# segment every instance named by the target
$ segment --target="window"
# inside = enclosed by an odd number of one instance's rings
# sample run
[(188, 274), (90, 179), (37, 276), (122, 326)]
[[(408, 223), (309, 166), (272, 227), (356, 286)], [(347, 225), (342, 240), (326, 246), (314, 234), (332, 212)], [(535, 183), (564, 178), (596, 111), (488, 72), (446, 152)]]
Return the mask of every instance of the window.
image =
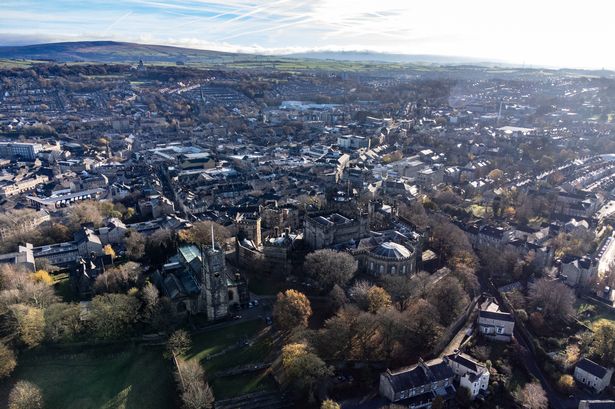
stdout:
[(384, 273), (384, 265), (380, 265), (379, 268), (379, 273), (382, 274)]
[(402, 267), (402, 271), (401, 269), (402, 273), (403, 273), (405, 274), (407, 270), (406, 269), (406, 265), (403, 265)]
[(374, 263), (372, 262), (370, 262), (370, 271), (373, 271), (374, 269)]
[(395, 266), (391, 266), (391, 274), (395, 274), (396, 272), (396, 268)]
[(504, 328), (502, 327), (497, 327), (496, 330), (497, 334), (503, 334), (504, 332)]

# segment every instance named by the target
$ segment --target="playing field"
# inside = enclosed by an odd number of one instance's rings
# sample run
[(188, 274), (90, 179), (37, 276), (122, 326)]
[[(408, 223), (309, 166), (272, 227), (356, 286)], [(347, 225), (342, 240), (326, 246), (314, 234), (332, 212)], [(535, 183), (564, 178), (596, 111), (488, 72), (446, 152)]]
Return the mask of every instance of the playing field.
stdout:
[[(83, 352), (75, 353), (69, 350), (52, 350), (41, 352), (27, 352), (20, 354), (18, 367), (10, 381), (27, 380), (39, 386), (43, 393), (46, 409), (164, 409), (177, 407), (175, 385), (172, 375), (172, 366), (162, 357), (162, 349), (149, 347), (128, 347), (119, 351), (115, 348), (96, 348)], [(6, 407), (6, 401), (10, 383), (5, 382), (0, 385), (0, 407)]]

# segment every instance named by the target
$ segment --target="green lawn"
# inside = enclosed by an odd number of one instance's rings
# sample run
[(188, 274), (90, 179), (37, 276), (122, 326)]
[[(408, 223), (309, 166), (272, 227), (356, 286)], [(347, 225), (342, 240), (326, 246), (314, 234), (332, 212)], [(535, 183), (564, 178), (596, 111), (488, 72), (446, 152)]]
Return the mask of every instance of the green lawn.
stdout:
[[(121, 351), (113, 351), (108, 348), (96, 348), (85, 353), (62, 350), (40, 351), (29, 351), (20, 355), (17, 369), (10, 381), (27, 380), (37, 385), (42, 389), (46, 409), (160, 409), (175, 408), (176, 391), (170, 363), (164, 359), (160, 348), (142, 347), (129, 347)], [(6, 400), (6, 394), (10, 387), (6, 381), (0, 388), (0, 407)]]
[(223, 399), (265, 389), (275, 389), (275, 383), (269, 374), (268, 369), (240, 375), (221, 377), (214, 376), (217, 372), (254, 363), (261, 363), (266, 361), (273, 348), (273, 341), (269, 333), (265, 333), (252, 344), (243, 346), (213, 358), (209, 359), (208, 357), (242, 341), (246, 341), (254, 337), (266, 327), (261, 320), (253, 320), (199, 334), (192, 337), (192, 349), (183, 357), (188, 360), (197, 359), (201, 363), (208, 375), (212, 376), (211, 386), (217, 399)]
[(217, 400), (230, 398), (262, 390), (272, 390), (276, 388), (276, 384), (272, 377), (269, 370), (263, 370), (263, 371), (231, 377), (218, 378), (213, 380), (210, 384), (214, 391), (215, 397)]
[(591, 328), (597, 323), (604, 321), (609, 321), (615, 323), (615, 312), (601, 305), (587, 302), (583, 301), (577, 305), (577, 309), (579, 321)]

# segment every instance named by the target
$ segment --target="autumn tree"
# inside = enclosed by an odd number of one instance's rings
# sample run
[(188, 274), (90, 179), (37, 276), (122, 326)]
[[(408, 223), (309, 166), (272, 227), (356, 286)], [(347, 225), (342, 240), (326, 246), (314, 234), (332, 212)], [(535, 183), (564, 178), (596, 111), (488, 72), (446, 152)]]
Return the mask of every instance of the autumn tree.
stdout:
[(47, 271), (39, 269), (34, 273), (33, 274), (32, 279), (36, 282), (41, 282), (48, 285), (52, 285), (54, 282), (53, 278), (51, 276)]
[(469, 299), (458, 279), (454, 277), (448, 276), (442, 279), (435, 284), (429, 293), (428, 300), (437, 310), (439, 314), (441, 323), (445, 326), (450, 325), (459, 315), (468, 304)]
[(280, 328), (285, 331), (289, 331), (301, 327), (307, 327), (308, 320), (312, 314), (310, 302), (304, 294), (298, 291), (290, 289), (285, 291), (284, 293), (278, 293), (276, 301), (273, 308), (273, 317)]
[(116, 255), (115, 251), (111, 245), (112, 244), (106, 244), (103, 248), (103, 252), (104, 254), (109, 256), (113, 259), (117, 258), (116, 257)]
[(609, 321), (602, 320), (593, 325), (593, 339), (591, 343), (591, 353), (599, 358), (601, 362), (608, 366), (615, 365), (615, 324)]
[(530, 285), (529, 300), (533, 307), (538, 307), (542, 308), (542, 313), (545, 319), (560, 322), (567, 322), (574, 316), (575, 312), (574, 304), (576, 300), (575, 292), (561, 281), (553, 281), (546, 278), (543, 278)]
[(180, 233), (180, 239), (200, 246), (211, 246), (211, 237), (212, 228), (213, 226), (214, 238), (217, 243), (225, 242), (230, 236), (229, 230), (225, 227), (212, 221), (201, 221), (193, 224), (192, 229), (184, 230)]
[(557, 382), (557, 386), (560, 391), (565, 394), (569, 394), (573, 392), (575, 388), (575, 382), (574, 378), (570, 375), (566, 374), (560, 376)]
[(539, 383), (537, 381), (528, 383), (518, 392), (518, 399), (522, 405), (526, 408), (531, 409), (546, 409), (548, 406), (548, 400), (545, 392)]
[(301, 390), (312, 396), (317, 384), (325, 378), (333, 374), (332, 368), (327, 367), (324, 361), (317, 356), (305, 343), (293, 343), (283, 346), (282, 352), (281, 361), (285, 379), (296, 385)]
[(19, 380), (12, 389), (9, 395), (8, 404), (8, 409), (42, 409), (44, 405), (43, 396), (39, 388), (35, 385), (27, 381)]
[(328, 399), (324, 401), (323, 401), (320, 409), (341, 409), (341, 406), (336, 402), (332, 400)]
[(124, 337), (128, 335), (138, 316), (139, 302), (134, 296), (122, 294), (104, 294), (96, 296), (92, 299), (89, 316), (91, 325), (95, 336), (101, 339), (115, 339)]
[(11, 316), (11, 322), (12, 332), (17, 335), (20, 341), (29, 348), (37, 346), (41, 343), (44, 338), (45, 332), (45, 327), (44, 310), (42, 309), (22, 304), (15, 304), (10, 306)]
[(15, 368), (17, 364), (15, 353), (7, 346), (4, 343), (0, 342), (0, 380), (7, 377), (12, 373)]
[(368, 311), (372, 313), (376, 313), (391, 306), (392, 303), (390, 295), (381, 287), (377, 286), (373, 286), (369, 288), (367, 293)]
[(358, 263), (353, 256), (345, 252), (340, 252), (329, 249), (317, 250), (307, 255), (304, 264), (306, 272), (320, 284), (321, 288), (328, 289), (332, 288), (336, 284), (343, 287), (354, 275), (358, 267)]

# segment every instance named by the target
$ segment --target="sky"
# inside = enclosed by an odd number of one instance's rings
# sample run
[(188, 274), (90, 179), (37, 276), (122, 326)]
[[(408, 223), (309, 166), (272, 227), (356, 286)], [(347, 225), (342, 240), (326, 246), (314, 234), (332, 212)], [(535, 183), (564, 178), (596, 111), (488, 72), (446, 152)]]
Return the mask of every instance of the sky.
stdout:
[(313, 51), (363, 51), (465, 57), (530, 66), (541, 66), (615, 69), (615, 53), (610, 52), (610, 43), (615, 37), (615, 25), (611, 22), (615, 9), (615, 3), (607, 0), (512, 0), (506, 1), (490, 0), (258, 0), (0, 0), (0, 45), (18, 45), (60, 41), (109, 40), (180, 46), (223, 51), (274, 54)]

